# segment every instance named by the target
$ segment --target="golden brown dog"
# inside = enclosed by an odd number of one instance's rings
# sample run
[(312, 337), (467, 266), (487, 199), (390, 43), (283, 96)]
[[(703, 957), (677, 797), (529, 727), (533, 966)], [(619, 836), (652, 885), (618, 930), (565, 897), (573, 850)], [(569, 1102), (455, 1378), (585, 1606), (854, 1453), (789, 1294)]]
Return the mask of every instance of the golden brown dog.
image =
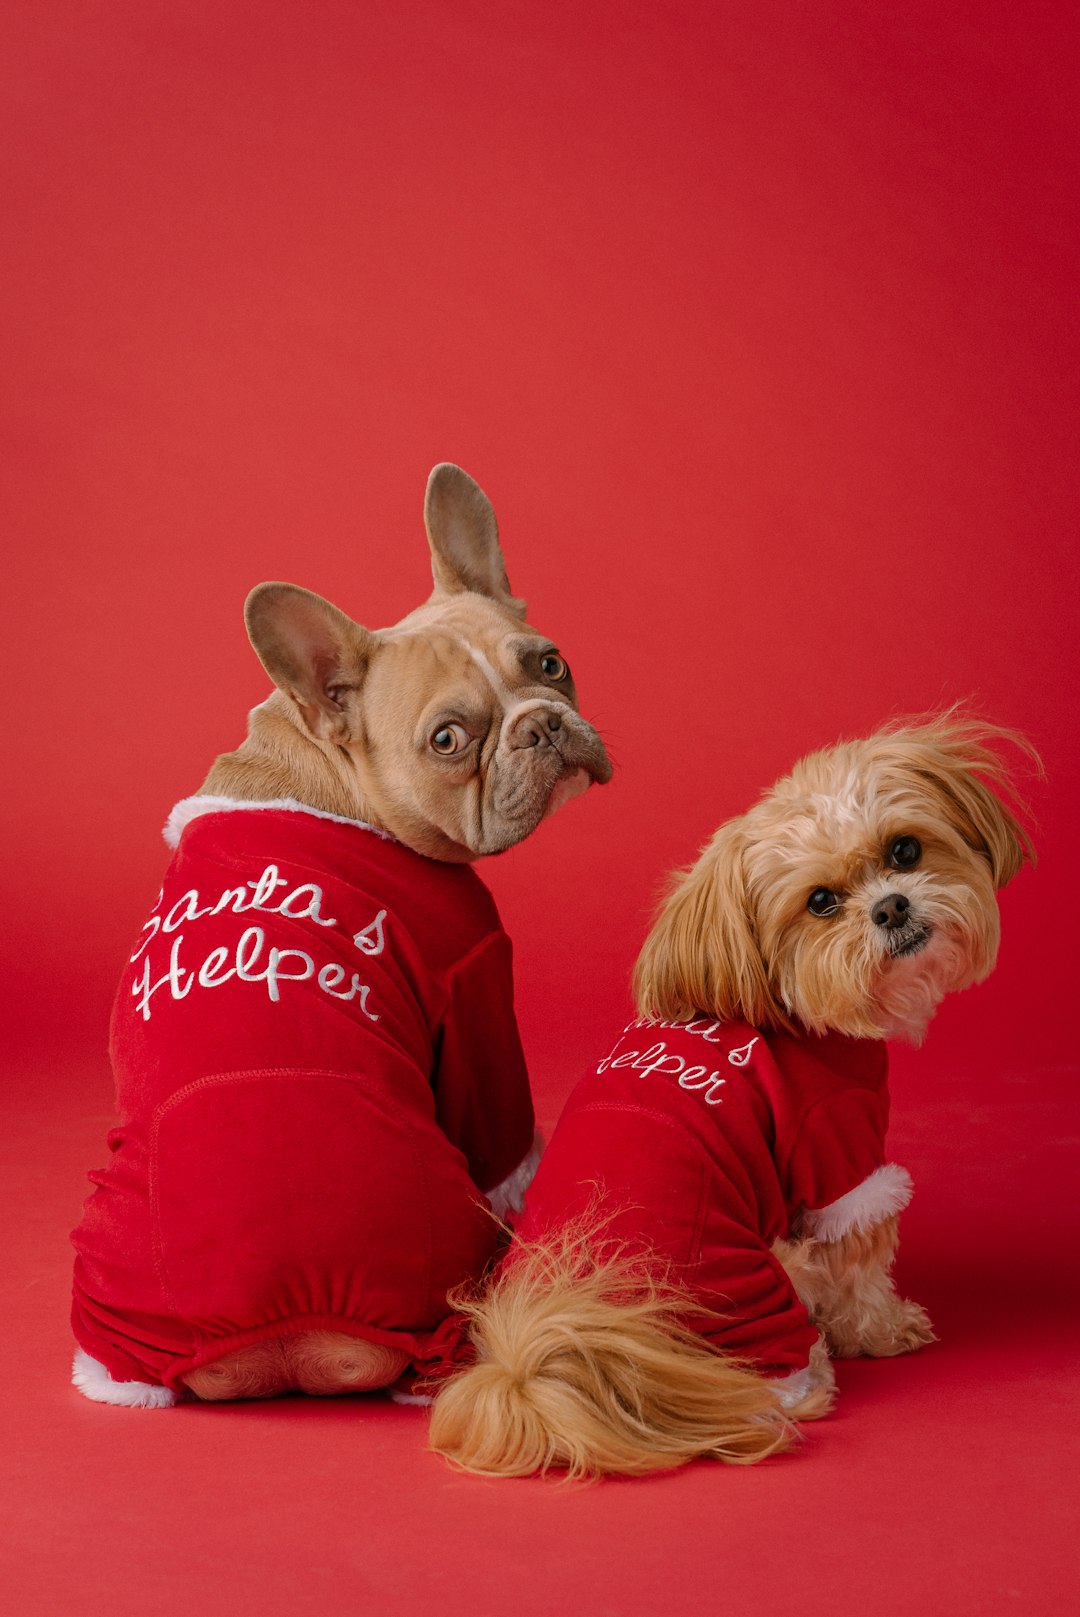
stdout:
[(576, 1475), (647, 1472), (704, 1455), (746, 1463), (787, 1444), (792, 1420), (822, 1415), (832, 1398), (833, 1374), (825, 1354), (884, 1356), (911, 1351), (934, 1337), (925, 1311), (896, 1294), (890, 1272), (909, 1176), (883, 1156), (888, 1104), (883, 1041), (894, 1036), (919, 1042), (941, 997), (985, 978), (995, 963), (1000, 932), (996, 893), (1032, 854), (1028, 836), (991, 788), (1006, 779), (996, 748), (1019, 737), (951, 714), (924, 724), (898, 725), (806, 757), (748, 813), (722, 826), (666, 900), (636, 964), (637, 1015), (572, 1097), (528, 1193), (519, 1244), (487, 1290), (468, 1301), (477, 1363), (448, 1383), (434, 1404), (433, 1446), (463, 1466), (486, 1474), (525, 1474), (557, 1465)]

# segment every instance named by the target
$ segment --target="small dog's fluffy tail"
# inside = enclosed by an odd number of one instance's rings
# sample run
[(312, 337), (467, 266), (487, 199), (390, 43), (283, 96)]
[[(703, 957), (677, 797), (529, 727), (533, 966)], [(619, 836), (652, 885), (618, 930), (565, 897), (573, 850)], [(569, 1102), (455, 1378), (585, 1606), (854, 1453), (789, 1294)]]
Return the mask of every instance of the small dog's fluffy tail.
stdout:
[(522, 1243), (484, 1292), (452, 1299), (470, 1318), (476, 1362), (449, 1381), (437, 1395), (432, 1413), (431, 1446), (464, 1469), (486, 1475), (523, 1476), (560, 1468), (571, 1478), (642, 1474), (676, 1467), (700, 1456), (745, 1465), (790, 1446), (795, 1430), (767, 1381), (716, 1351), (681, 1321), (697, 1311), (686, 1294), (668, 1283), (658, 1269), (609, 1249), (598, 1252), (580, 1226), (536, 1243)]

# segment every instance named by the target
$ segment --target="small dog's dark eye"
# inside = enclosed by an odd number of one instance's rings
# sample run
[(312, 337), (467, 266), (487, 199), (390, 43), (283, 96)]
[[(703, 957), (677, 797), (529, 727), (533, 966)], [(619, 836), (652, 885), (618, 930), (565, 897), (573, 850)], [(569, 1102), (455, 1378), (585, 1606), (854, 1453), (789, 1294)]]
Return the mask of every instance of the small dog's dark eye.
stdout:
[(922, 854), (922, 846), (914, 836), (904, 836), (894, 840), (889, 847), (888, 862), (894, 869), (907, 870), (917, 867)]
[(807, 902), (807, 909), (816, 916), (823, 917), (836, 914), (840, 907), (840, 901), (837, 894), (831, 890), (823, 888), (818, 888), (811, 893)]
[(566, 678), (569, 671), (566, 663), (561, 657), (554, 653), (549, 653), (542, 658), (540, 664), (541, 670), (545, 678), (558, 682)]

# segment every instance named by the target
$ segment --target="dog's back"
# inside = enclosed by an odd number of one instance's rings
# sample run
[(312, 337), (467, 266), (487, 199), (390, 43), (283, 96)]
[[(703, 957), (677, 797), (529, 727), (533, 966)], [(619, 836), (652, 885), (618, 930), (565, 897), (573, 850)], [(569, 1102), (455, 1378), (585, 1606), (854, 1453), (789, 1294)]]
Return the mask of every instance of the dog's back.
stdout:
[[(292, 1385), (318, 1391), (392, 1381), (409, 1362), (423, 1364), (447, 1315), (446, 1290), (484, 1268), (497, 1234), (476, 1190), (494, 1188), (527, 1154), (534, 1130), (528, 1084), (512, 1011), (509, 947), (489, 894), (469, 867), (438, 864), (360, 826), (298, 809), (221, 804), (199, 798), (119, 990), (111, 1035), (122, 1122), (77, 1234), (75, 1325), (79, 1344), (116, 1379), (194, 1387), (204, 1396), (258, 1395)], [(301, 1347), (298, 1334), (341, 1333), (349, 1341)], [(334, 1388), (319, 1384), (327, 1362)]]

